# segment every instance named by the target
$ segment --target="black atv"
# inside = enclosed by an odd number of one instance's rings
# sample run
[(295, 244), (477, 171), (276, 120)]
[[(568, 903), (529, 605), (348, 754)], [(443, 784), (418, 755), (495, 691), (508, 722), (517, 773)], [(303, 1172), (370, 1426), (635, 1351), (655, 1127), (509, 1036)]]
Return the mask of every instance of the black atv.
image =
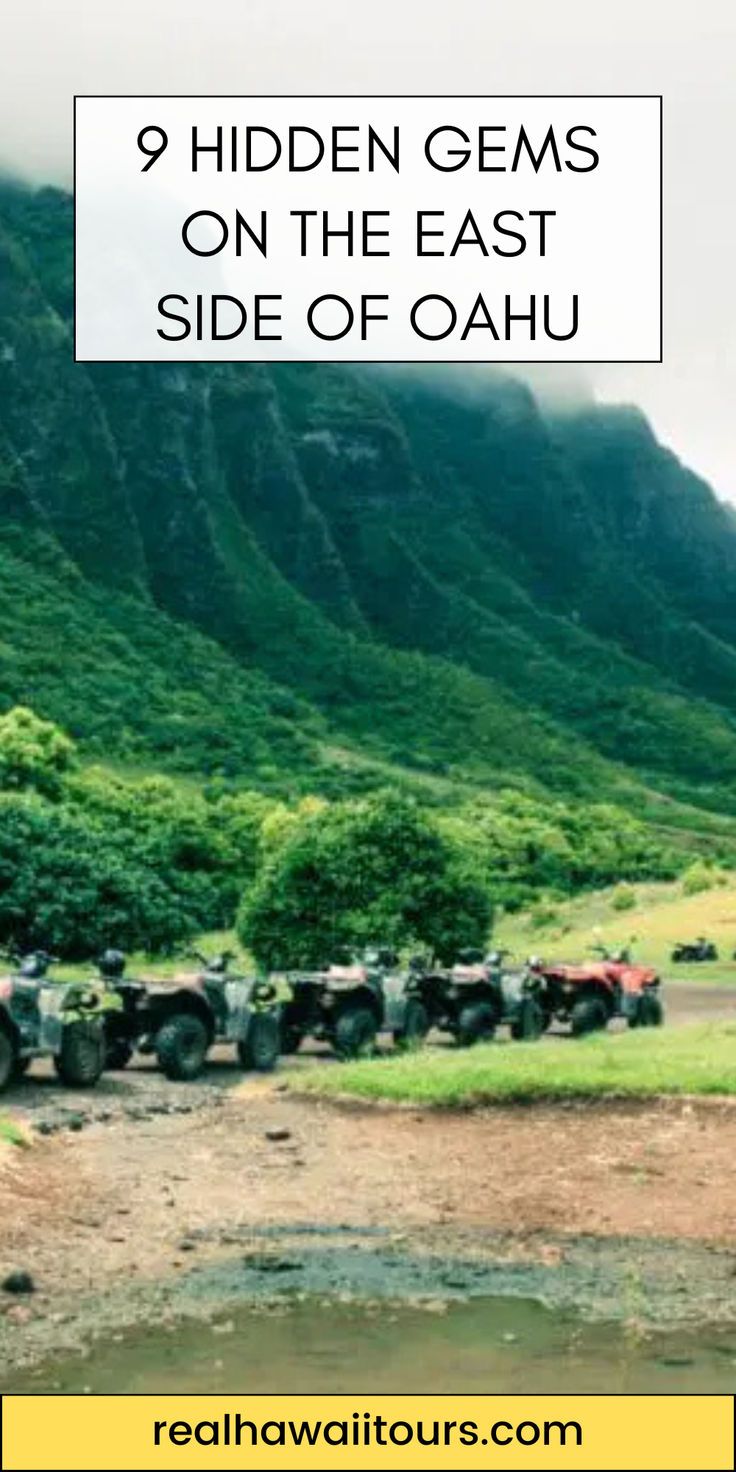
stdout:
[(346, 1059), (369, 1056), (374, 1052), (378, 1032), (390, 1031), (397, 1048), (410, 1049), (421, 1045), (431, 1024), (420, 994), (415, 973), (401, 970), (396, 952), (387, 947), (370, 947), (361, 952), (339, 951), (331, 964), (318, 972), (290, 972), (281, 980), (289, 990), (281, 1014), (282, 1052), (294, 1053), (307, 1035), (328, 1042), (339, 1058)]
[(538, 998), (538, 981), (529, 969), (511, 970), (503, 966), (507, 952), (496, 951), (486, 955), (480, 950), (466, 949), (458, 953), (455, 963), (449, 968), (417, 969), (417, 993), (429, 1017), (430, 1025), (449, 1033), (461, 1047), (466, 1047), (493, 1038), (499, 1025), (508, 1023), (512, 1038), (518, 1040), (538, 1038), (544, 1029), (544, 1017)]
[(201, 971), (174, 977), (170, 982), (149, 982), (125, 979), (125, 956), (120, 952), (107, 950), (99, 961), (100, 973), (121, 998), (121, 1012), (110, 1016), (107, 1034), (107, 1067), (124, 1068), (136, 1050), (156, 1055), (160, 1069), (173, 1080), (192, 1080), (202, 1072), (210, 1046), (219, 1041), (235, 1043), (240, 1063), (246, 1070), (269, 1071), (276, 1065), (280, 1050), (279, 1001), (275, 984), (269, 980), (230, 974), (231, 953), (226, 951), (210, 959), (195, 951), (194, 958), (201, 963)]
[(17, 968), (0, 979), (0, 1091), (22, 1076), (35, 1058), (51, 1057), (61, 1081), (69, 1087), (90, 1087), (96, 1083), (105, 1066), (105, 1019), (110, 1008), (117, 1004), (103, 986), (86, 983), (55, 983), (46, 979), (48, 970), (56, 958), (39, 949), (21, 958), (12, 953), (11, 964)]
[(694, 942), (679, 942), (675, 944), (671, 953), (671, 959), (673, 963), (700, 963), (718, 960), (718, 951), (716, 945), (702, 936), (698, 936)]

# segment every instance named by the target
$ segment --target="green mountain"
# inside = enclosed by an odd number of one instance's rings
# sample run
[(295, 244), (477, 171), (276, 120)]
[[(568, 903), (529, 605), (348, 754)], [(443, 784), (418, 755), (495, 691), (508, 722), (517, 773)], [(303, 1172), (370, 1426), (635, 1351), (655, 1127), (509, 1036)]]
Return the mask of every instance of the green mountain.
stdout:
[(66, 726), (88, 751), (140, 762), (323, 788), (382, 781), (390, 768), (469, 786), (518, 785), (596, 798), (613, 796), (666, 813), (673, 797), (712, 810), (736, 813), (736, 519), (707, 486), (658, 443), (638, 410), (585, 405), (563, 415), (546, 410), (523, 384), (496, 374), (356, 369), (329, 366), (75, 365), (71, 353), (72, 213), (67, 195), (0, 187), (0, 702), (24, 702)]

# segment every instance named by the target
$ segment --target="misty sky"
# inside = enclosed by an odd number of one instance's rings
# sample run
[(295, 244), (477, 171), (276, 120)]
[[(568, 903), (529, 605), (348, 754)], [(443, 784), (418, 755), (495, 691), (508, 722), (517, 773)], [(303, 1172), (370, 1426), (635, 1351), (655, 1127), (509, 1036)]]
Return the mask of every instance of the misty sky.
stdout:
[(728, 498), (736, 500), (736, 219), (734, 164), (736, 126), (736, 4), (728, 0), (504, 0), (205, 0), (0, 0), (0, 164), (38, 180), (70, 183), (72, 147), (72, 97), (75, 92), (200, 93), (663, 93), (665, 109), (665, 362), (661, 364), (590, 368), (599, 397), (637, 401), (649, 414), (659, 435)]

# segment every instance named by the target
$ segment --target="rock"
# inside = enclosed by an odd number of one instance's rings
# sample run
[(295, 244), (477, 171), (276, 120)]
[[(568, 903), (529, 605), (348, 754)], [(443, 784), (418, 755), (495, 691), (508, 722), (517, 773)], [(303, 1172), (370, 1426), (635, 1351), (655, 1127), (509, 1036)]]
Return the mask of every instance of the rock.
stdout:
[(7, 1293), (17, 1295), (27, 1295), (36, 1292), (36, 1285), (30, 1273), (24, 1270), (14, 1270), (5, 1277), (0, 1284), (0, 1288)]
[(28, 1322), (31, 1317), (31, 1312), (29, 1308), (23, 1305), (17, 1304), (9, 1307), (6, 1311), (5, 1316), (6, 1320), (17, 1325), (22, 1325)]
[(274, 1127), (265, 1130), (265, 1138), (272, 1142), (278, 1142), (290, 1139), (292, 1132), (288, 1128), (282, 1127)]

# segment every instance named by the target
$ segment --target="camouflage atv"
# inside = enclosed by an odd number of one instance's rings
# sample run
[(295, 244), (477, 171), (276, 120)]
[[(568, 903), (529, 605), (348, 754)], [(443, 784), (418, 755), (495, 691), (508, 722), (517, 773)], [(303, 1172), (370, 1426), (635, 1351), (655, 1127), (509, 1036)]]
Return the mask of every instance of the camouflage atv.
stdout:
[(120, 1012), (110, 1017), (107, 1033), (107, 1059), (109, 1068), (124, 1068), (137, 1048), (144, 1053), (154, 1053), (164, 1074), (172, 1080), (192, 1080), (202, 1072), (210, 1046), (217, 1042), (234, 1042), (243, 1069), (267, 1072), (275, 1066), (280, 1052), (279, 1001), (277, 988), (272, 981), (229, 973), (232, 954), (226, 951), (209, 959), (199, 953), (193, 953), (202, 966), (198, 972), (176, 976), (169, 982), (149, 982), (124, 978), (125, 958), (121, 952), (109, 950), (99, 960), (100, 973), (108, 985), (113, 986), (122, 1003)]
[(346, 1059), (372, 1055), (379, 1031), (389, 1031), (397, 1047), (408, 1050), (422, 1044), (430, 1025), (414, 973), (400, 970), (397, 953), (387, 947), (371, 947), (357, 953), (342, 951), (332, 963), (320, 971), (288, 973), (282, 980), (289, 989), (281, 1014), (282, 1052), (294, 1053), (307, 1035), (328, 1042), (339, 1058)]
[(22, 1075), (35, 1058), (51, 1057), (61, 1081), (69, 1087), (90, 1087), (96, 1083), (105, 1066), (105, 1020), (120, 1004), (102, 983), (54, 983), (45, 978), (54, 958), (43, 951), (35, 951), (16, 962), (17, 970), (0, 978), (0, 1091)]
[(503, 966), (506, 952), (496, 951), (484, 956), (483, 951), (466, 949), (460, 952), (450, 968), (417, 969), (417, 993), (427, 1013), (431, 1026), (450, 1034), (461, 1048), (492, 1039), (499, 1025), (508, 1024), (512, 1037), (517, 1040), (538, 1038), (543, 1030), (544, 1019), (538, 998), (539, 981), (527, 968), (512, 970)]

